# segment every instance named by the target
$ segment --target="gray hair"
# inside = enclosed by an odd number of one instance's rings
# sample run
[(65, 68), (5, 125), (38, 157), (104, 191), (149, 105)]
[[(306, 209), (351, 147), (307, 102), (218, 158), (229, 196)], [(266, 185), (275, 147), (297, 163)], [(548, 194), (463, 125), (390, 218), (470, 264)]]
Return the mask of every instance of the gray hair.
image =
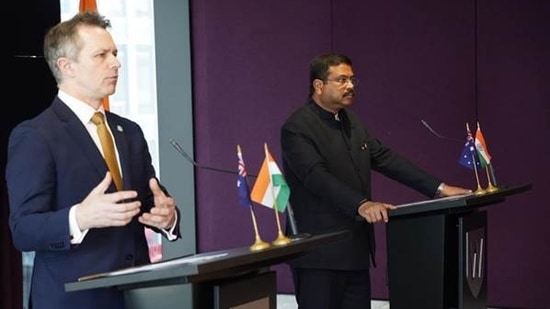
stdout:
[(66, 57), (72, 59), (76, 59), (83, 45), (83, 43), (78, 32), (80, 26), (96, 26), (106, 29), (111, 27), (110, 21), (96, 12), (90, 11), (85, 11), (77, 14), (70, 19), (57, 24), (48, 31), (44, 39), (44, 45), (43, 47), (45, 59), (56, 81), (59, 83), (62, 77), (57, 64), (57, 60), (62, 57)]

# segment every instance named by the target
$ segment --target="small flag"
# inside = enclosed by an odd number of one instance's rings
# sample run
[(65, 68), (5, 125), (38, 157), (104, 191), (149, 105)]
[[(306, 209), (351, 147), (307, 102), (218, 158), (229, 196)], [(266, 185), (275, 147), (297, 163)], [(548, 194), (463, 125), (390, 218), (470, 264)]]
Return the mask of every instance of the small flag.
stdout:
[(250, 192), (247, 180), (247, 173), (241, 150), (240, 145), (237, 145), (238, 170), (237, 188), (238, 192), (239, 200), (242, 205), (248, 208), (250, 208), (252, 204), (250, 197)]
[(480, 160), (481, 166), (485, 167), (486, 166), (490, 164), (491, 164), (491, 157), (488, 151), (488, 150), (484, 137), (482, 133), (478, 121), (475, 136), (475, 146)]
[(97, 5), (95, 0), (80, 0), (79, 7), (79, 11), (82, 12), (89, 10), (92, 11), (97, 11)]
[(467, 125), (467, 139), (465, 144), (458, 162), (463, 166), (467, 168), (472, 169), (474, 168), (474, 163), (479, 166), (479, 160), (476, 160), (477, 155), (473, 137), (469, 128), (468, 123)]
[(286, 208), (290, 195), (290, 189), (287, 184), (285, 179), (275, 161), (269, 151), (266, 144), (264, 144), (265, 152), (266, 156), (263, 162), (259, 173), (251, 193), (251, 199), (255, 202), (270, 208), (276, 208), (279, 212), (283, 212)]

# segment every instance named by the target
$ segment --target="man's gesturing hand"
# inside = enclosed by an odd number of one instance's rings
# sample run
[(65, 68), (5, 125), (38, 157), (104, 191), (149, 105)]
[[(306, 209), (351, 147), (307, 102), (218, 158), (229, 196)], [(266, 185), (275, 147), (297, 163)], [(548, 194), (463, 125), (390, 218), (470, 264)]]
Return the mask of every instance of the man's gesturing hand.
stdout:
[(153, 193), (154, 197), (154, 206), (151, 208), (150, 213), (144, 213), (139, 217), (139, 221), (144, 224), (150, 226), (158, 228), (167, 230), (171, 228), (174, 224), (175, 219), (176, 215), (176, 207), (175, 202), (173, 198), (169, 197), (163, 192), (155, 178), (151, 178), (149, 182), (150, 189)]
[(112, 193), (105, 193), (112, 181), (112, 177), (108, 171), (104, 178), (88, 195), (76, 208), (76, 218), (78, 226), (82, 230), (86, 230), (90, 228), (98, 228), (116, 226), (123, 226), (129, 223), (135, 215), (139, 214), (141, 203), (138, 201), (130, 201), (138, 196), (136, 191), (120, 191)]

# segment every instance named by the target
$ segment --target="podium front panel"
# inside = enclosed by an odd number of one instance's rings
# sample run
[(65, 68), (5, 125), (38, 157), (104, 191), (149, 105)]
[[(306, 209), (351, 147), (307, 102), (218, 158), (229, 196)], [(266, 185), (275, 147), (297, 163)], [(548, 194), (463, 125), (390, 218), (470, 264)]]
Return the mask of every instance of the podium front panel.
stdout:
[(456, 308), (461, 309), (485, 309), (487, 305), (487, 282), (486, 278), (487, 260), (487, 241), (486, 212), (473, 210), (469, 213), (458, 215), (448, 215), (412, 216), (390, 220), (387, 230), (388, 240), (388, 266), (389, 300), (391, 309), (407, 309), (411, 308), (438, 309)]
[(387, 240), (389, 300), (391, 309), (408, 309), (412, 308), (433, 309), (485, 309), (487, 305), (487, 212), (481, 208), (503, 202), (508, 196), (524, 192), (532, 188), (531, 184), (516, 186), (501, 186), (497, 191), (480, 195), (472, 194), (403, 204), (389, 212), (390, 219), (386, 226)]
[(460, 217), (458, 222), (459, 230), (459, 239), (458, 288), (458, 308), (463, 309), (483, 309), (487, 308), (487, 252), (488, 245), (487, 224), (487, 211), (475, 212), (465, 216)]
[(391, 309), (408, 309), (412, 308), (433, 309), (443, 309), (445, 293), (445, 248), (446, 244), (445, 233), (447, 224), (445, 215), (436, 215), (426, 217), (422, 216), (402, 218), (394, 218), (387, 223), (387, 233), (389, 301)]
[(213, 289), (214, 295), (213, 299), (214, 301), (213, 309), (276, 309), (276, 271), (270, 271), (263, 273), (240, 278), (239, 279), (215, 284)]

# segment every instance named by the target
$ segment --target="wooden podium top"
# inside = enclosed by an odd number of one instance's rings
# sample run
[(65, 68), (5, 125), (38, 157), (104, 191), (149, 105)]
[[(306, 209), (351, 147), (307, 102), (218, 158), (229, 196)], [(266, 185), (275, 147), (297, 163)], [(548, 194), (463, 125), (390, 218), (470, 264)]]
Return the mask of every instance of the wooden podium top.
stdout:
[(266, 250), (251, 251), (249, 247), (244, 247), (205, 253), (198, 254), (125, 269), (117, 270), (108, 273), (96, 274), (81, 278), (76, 282), (65, 283), (65, 291), (74, 291), (105, 287), (116, 286), (126, 289), (149, 287), (187, 283), (197, 283), (237, 276), (266, 267), (284, 262), (304, 254), (308, 251), (344, 238), (349, 236), (349, 230), (319, 235), (315, 235), (309, 238), (294, 240), (286, 246), (272, 246)]
[(418, 214), (439, 212), (440, 213), (457, 213), (471, 210), (472, 209), (503, 202), (507, 196), (520, 193), (531, 189), (533, 185), (529, 184), (524, 185), (510, 186), (501, 186), (497, 191), (480, 195), (472, 194), (434, 199), (399, 205), (397, 205), (397, 209), (391, 210), (389, 212), (389, 217), (397, 217)]

